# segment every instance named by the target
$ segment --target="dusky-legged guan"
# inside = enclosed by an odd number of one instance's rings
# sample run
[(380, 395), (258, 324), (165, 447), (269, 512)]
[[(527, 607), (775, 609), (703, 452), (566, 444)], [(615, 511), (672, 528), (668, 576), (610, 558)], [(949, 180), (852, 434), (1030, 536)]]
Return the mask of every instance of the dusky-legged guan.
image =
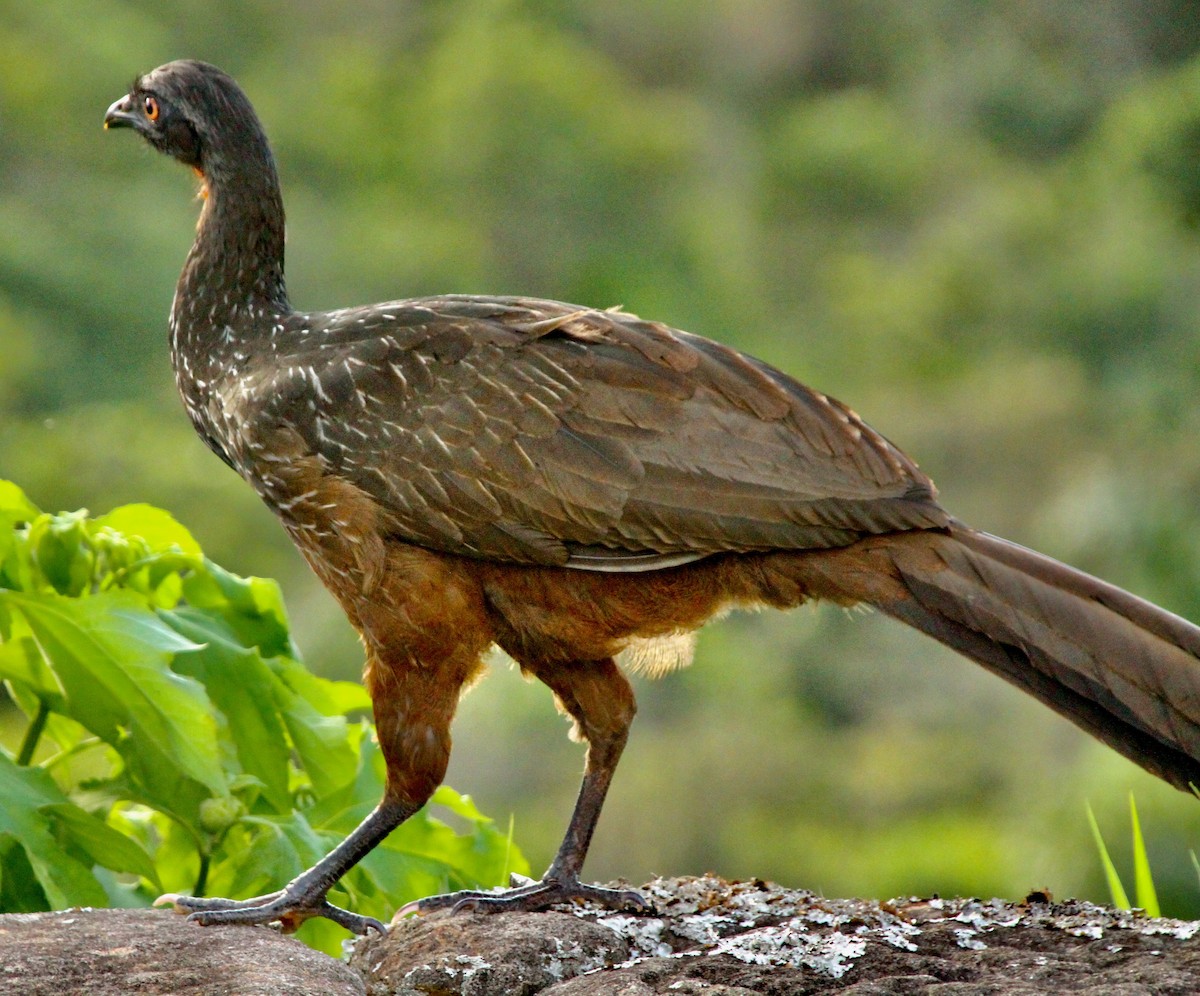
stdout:
[(168, 897), (199, 923), (296, 923), (324, 915), (360, 933), (380, 924), (329, 905), (326, 892), (347, 869), (425, 803), (446, 772), (455, 703), (495, 644), (548, 686), (587, 744), (585, 775), (561, 848), (541, 882), (502, 895), (463, 893), (421, 901), (418, 908), (532, 909), (580, 896), (615, 905), (640, 903), (638, 895), (583, 885), (579, 873), (635, 711), (634, 696), (614, 657), (634, 642), (678, 636), (730, 606), (795, 606), (814, 598), (875, 607), (945, 643), (1033, 695), (1127, 757), (1181, 789), (1200, 781), (1200, 629), (1150, 603), (1029, 550), (967, 527), (942, 510), (932, 484), (915, 463), (842, 404), (731, 348), (629, 314), (519, 297), (446, 296), (396, 301), (329, 312), (298, 312), (289, 305), (284, 279), (284, 213), (272, 153), (252, 106), (233, 78), (204, 63), (180, 60), (151, 71), (106, 111), (106, 127), (130, 127), (201, 177), (204, 197), (197, 235), (180, 277), (170, 317), (170, 343), (179, 391), (198, 434), (261, 495), (360, 633), (366, 652), (365, 674), (388, 772), (385, 798), (337, 849), (276, 893), (245, 901)]

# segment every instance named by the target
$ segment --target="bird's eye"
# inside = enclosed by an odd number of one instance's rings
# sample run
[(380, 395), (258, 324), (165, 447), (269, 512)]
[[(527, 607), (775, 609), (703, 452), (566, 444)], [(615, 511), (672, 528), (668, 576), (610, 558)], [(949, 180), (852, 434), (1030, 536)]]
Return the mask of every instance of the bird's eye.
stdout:
[(146, 116), (151, 122), (155, 121), (159, 118), (160, 110), (157, 100), (152, 96), (145, 96), (143, 105)]

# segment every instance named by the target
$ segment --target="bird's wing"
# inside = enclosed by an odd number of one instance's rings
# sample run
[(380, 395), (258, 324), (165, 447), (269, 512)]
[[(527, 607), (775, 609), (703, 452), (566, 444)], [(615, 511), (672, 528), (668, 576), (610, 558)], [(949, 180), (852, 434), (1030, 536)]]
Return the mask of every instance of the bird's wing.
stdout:
[(642, 570), (682, 563), (719, 552), (838, 547), (870, 533), (946, 524), (930, 481), (902, 453), (843, 405), (728, 347), (620, 312), (582, 309), (559, 303), (515, 298), (445, 297), (330, 313), (294, 332), (288, 354), (253, 391), (263, 419), (289, 427), (325, 468), (374, 498), (391, 533), (411, 543), (475, 557), (599, 570)]

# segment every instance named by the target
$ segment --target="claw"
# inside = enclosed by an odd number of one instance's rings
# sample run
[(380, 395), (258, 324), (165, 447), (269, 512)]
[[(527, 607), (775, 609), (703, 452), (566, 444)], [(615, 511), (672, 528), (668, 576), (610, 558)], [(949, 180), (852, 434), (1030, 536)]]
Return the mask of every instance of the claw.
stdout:
[(317, 901), (288, 897), (285, 891), (246, 900), (232, 900), (220, 898), (203, 898), (166, 894), (155, 901), (155, 905), (171, 905), (177, 913), (186, 915), (188, 920), (202, 926), (223, 924), (262, 925), (278, 923), (283, 933), (293, 933), (307, 920), (316, 917), (324, 917), (357, 934), (365, 934), (372, 930), (386, 934), (386, 926), (376, 918), (350, 912), (321, 899)]
[(424, 900), (414, 900), (407, 903), (396, 911), (392, 920), (398, 919), (412, 915), (418, 915), (422, 913), (421, 904)]
[(285, 932), (295, 931), (307, 920), (316, 917), (326, 918), (357, 934), (365, 934), (371, 931), (386, 932), (385, 924), (375, 918), (354, 913), (332, 905), (325, 899), (331, 887), (367, 853), (416, 810), (418, 805), (386, 798), (336, 847), (317, 863), (296, 877), (282, 890), (245, 900), (194, 897), (167, 894), (159, 898), (155, 905), (170, 905), (178, 912), (199, 925), (226, 924), (262, 925), (278, 923)]

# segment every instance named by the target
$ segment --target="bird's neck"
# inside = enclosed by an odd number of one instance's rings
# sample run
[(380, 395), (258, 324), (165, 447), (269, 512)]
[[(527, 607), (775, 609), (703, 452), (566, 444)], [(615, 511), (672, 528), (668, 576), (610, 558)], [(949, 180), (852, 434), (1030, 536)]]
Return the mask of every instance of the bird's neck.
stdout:
[(284, 211), (273, 164), (268, 151), (261, 157), (246, 157), (234, 171), (212, 171), (202, 176), (204, 200), (195, 241), (180, 276), (171, 313), (171, 344), (178, 371), (191, 370), (195, 376), (241, 366), (249, 355), (266, 347), (272, 326), (290, 311), (284, 280)]

